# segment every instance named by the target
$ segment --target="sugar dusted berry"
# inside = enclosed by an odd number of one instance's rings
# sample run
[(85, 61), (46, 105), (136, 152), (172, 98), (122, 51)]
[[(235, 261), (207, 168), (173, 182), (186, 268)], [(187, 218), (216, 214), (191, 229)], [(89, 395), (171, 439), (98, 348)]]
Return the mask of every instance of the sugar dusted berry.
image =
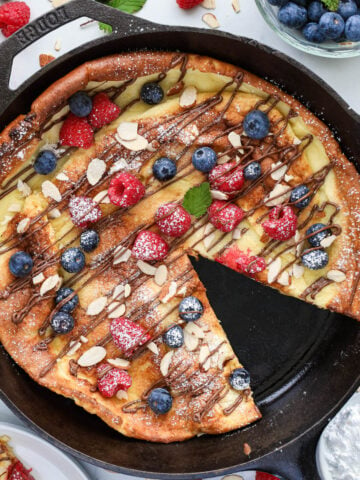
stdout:
[(150, 105), (154, 105), (158, 104), (163, 100), (164, 96), (164, 92), (160, 85), (157, 83), (153, 82), (149, 82), (144, 84), (141, 88), (140, 96), (143, 102)]
[(119, 117), (121, 111), (120, 107), (110, 100), (110, 98), (106, 94), (102, 92), (95, 95), (93, 99), (93, 106), (91, 111), (88, 117), (89, 122), (94, 129), (99, 129), (115, 120)]
[(18, 251), (11, 256), (9, 262), (9, 267), (10, 271), (14, 276), (19, 277), (24, 277), (28, 275), (31, 271), (33, 267), (33, 261), (31, 256), (26, 252), (22, 251)]
[(63, 123), (61, 127), (59, 136), (60, 140), (60, 144), (64, 146), (77, 147), (87, 149), (93, 144), (93, 131), (86, 118), (80, 118), (71, 113), (67, 117)]
[(210, 223), (216, 228), (226, 233), (230, 232), (235, 229), (237, 225), (241, 222), (244, 216), (244, 212), (241, 208), (234, 204), (229, 204), (225, 201), (215, 200), (208, 209), (209, 219)]
[(80, 245), (82, 249), (86, 252), (91, 252), (96, 249), (99, 244), (100, 240), (100, 237), (96, 230), (88, 229), (81, 233), (80, 238)]
[(55, 313), (51, 319), (50, 324), (55, 333), (60, 334), (65, 334), (69, 333), (73, 330), (75, 323), (74, 319), (70, 314), (63, 311), (58, 311), (60, 312)]
[(132, 206), (139, 202), (145, 193), (145, 187), (135, 175), (125, 172), (123, 172), (118, 174), (111, 180), (109, 188), (108, 193), (111, 203), (120, 207), (125, 208)]
[(318, 270), (324, 268), (328, 263), (329, 259), (328, 255), (326, 251), (322, 249), (317, 249), (315, 250), (305, 251), (301, 257), (301, 261), (304, 266), (312, 270)]
[(149, 406), (154, 413), (158, 414), (165, 414), (171, 410), (172, 404), (172, 399), (171, 395), (167, 389), (161, 388), (156, 388), (151, 391), (149, 395), (147, 400)]
[(116, 346), (120, 349), (122, 353), (127, 355), (131, 355), (135, 349), (147, 342), (150, 338), (150, 336), (145, 330), (142, 326), (124, 317), (120, 317), (111, 321), (110, 328), (110, 332), (113, 340)]
[(184, 343), (184, 336), (183, 329), (178, 325), (174, 325), (166, 331), (163, 335), (163, 340), (166, 345), (171, 348), (181, 348)]
[(196, 321), (203, 315), (204, 309), (202, 302), (198, 298), (194, 296), (190, 296), (184, 298), (179, 305), (179, 314), (180, 318), (188, 322)]
[(243, 169), (235, 164), (237, 162), (229, 162), (224, 164), (215, 166), (209, 174), (209, 181), (212, 189), (219, 190), (226, 193), (232, 193), (240, 190), (244, 183), (244, 176)]
[(245, 116), (243, 124), (244, 131), (249, 138), (256, 139), (261, 139), (265, 138), (268, 134), (270, 129), (270, 122), (267, 114), (259, 110), (252, 110)]
[(94, 201), (92, 198), (84, 196), (71, 197), (69, 204), (69, 211), (71, 219), (75, 226), (81, 228), (85, 228), (89, 225), (98, 221), (102, 216), (102, 212), (99, 206)]
[(162, 237), (158, 234), (154, 232), (145, 230), (139, 233), (136, 238), (132, 249), (132, 253), (135, 258), (145, 261), (156, 261), (164, 259), (167, 256), (169, 249), (168, 245)]
[(116, 368), (110, 368), (109, 370), (109, 365), (103, 364), (97, 368), (98, 381), (97, 384), (99, 392), (106, 398), (110, 398), (114, 396), (118, 391), (123, 390), (127, 390), (131, 387), (132, 381), (130, 375), (124, 370)]
[(246, 369), (242, 368), (235, 368), (231, 373), (229, 377), (229, 382), (232, 388), (238, 391), (241, 391), (249, 388), (250, 384), (250, 375)]
[(291, 238), (295, 235), (297, 224), (297, 217), (290, 206), (281, 207), (283, 206), (277, 206), (272, 209), (269, 214), (269, 219), (263, 222), (262, 225), (265, 232), (269, 237), (278, 240), (283, 241), (287, 240)]
[(251, 255), (250, 251), (247, 253), (241, 251), (236, 261), (236, 266), (238, 270), (242, 273), (250, 275), (254, 275), (263, 271), (266, 267), (266, 262), (264, 258), (259, 256)]
[(306, 230), (305, 234), (311, 246), (315, 247), (319, 247), (321, 245), (321, 241), (323, 240), (330, 235), (331, 235), (331, 230), (326, 228), (326, 225), (322, 223), (317, 223), (312, 225)]
[(79, 302), (79, 298), (77, 294), (75, 294), (71, 299), (70, 296), (75, 293), (74, 292), (73, 288), (67, 287), (63, 287), (58, 290), (56, 294), (55, 301), (56, 305), (57, 305), (65, 300), (65, 299), (70, 298), (63, 305), (59, 310), (67, 313), (70, 313), (75, 309)]
[(60, 261), (61, 265), (66, 272), (73, 273), (77, 273), (81, 271), (85, 265), (85, 257), (83, 253), (78, 247), (72, 247), (67, 249), (61, 254)]
[(80, 91), (72, 95), (69, 99), (69, 106), (70, 110), (75, 116), (80, 117), (87, 117), (90, 113), (92, 109), (92, 99), (86, 92)]
[(249, 181), (255, 180), (260, 177), (261, 173), (261, 165), (258, 161), (254, 161), (245, 166), (244, 169), (244, 176), (246, 180), (251, 180)]
[(305, 185), (299, 185), (292, 190), (290, 197), (290, 202), (294, 204), (294, 206), (300, 209), (302, 209), (308, 206), (311, 200), (311, 196), (309, 188)]
[(162, 233), (169, 236), (174, 237), (179, 237), (185, 234), (189, 229), (191, 225), (191, 216), (182, 206), (175, 203), (170, 203), (160, 206), (157, 211), (155, 218), (157, 225)]

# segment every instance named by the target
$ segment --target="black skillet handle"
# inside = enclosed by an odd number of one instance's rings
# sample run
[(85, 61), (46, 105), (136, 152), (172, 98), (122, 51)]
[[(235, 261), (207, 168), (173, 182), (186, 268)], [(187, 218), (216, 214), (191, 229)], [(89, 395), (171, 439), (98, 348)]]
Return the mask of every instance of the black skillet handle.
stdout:
[(0, 47), (1, 68), (0, 71), (0, 112), (1, 114), (17, 95), (18, 90), (9, 90), (9, 81), (12, 69), (12, 62), (16, 55), (33, 43), (50, 32), (80, 17), (85, 16), (102, 22), (111, 25), (113, 29), (113, 34), (120, 38), (123, 30), (126, 37), (130, 27), (133, 32), (140, 31), (146, 31), (151, 29), (153, 24), (145, 20), (124, 13), (116, 9), (109, 7), (94, 0), (72, 0), (71, 2), (49, 12), (31, 22), (2, 43)]

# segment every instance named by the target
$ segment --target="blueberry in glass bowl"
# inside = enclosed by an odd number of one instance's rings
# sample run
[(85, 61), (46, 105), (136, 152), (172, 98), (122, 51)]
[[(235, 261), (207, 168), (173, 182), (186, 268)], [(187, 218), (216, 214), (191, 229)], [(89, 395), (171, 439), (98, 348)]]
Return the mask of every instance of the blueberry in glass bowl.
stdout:
[(360, 56), (360, 1), (354, 0), (255, 0), (260, 12), (270, 27), (284, 40), (291, 45), (305, 52), (324, 57), (342, 58)]

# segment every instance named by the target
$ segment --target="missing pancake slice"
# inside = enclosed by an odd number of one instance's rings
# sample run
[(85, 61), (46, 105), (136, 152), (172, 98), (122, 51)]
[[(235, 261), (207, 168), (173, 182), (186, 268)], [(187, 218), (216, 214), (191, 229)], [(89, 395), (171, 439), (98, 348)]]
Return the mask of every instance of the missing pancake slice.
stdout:
[(0, 436), (0, 478), (3, 480), (15, 480), (19, 479), (26, 480), (34, 480), (34, 478), (31, 474), (31, 469), (26, 469), (22, 463), (17, 457), (12, 449), (9, 444), (10, 438), (5, 435)]
[(238, 68), (206, 57), (185, 54), (139, 52), (112, 56), (83, 65), (53, 85), (33, 103), (31, 113), (14, 121), (0, 137), (2, 192), (0, 196), (2, 235), (0, 246), (1, 279), (0, 339), (13, 358), (39, 383), (69, 398), (125, 435), (152, 441), (167, 442), (183, 440), (204, 433), (221, 433), (240, 428), (261, 418), (251, 394), (249, 374), (238, 361), (207, 299), (204, 289), (187, 255), (204, 255), (282, 292), (359, 319), (357, 210), (359, 206), (359, 176), (325, 126), (300, 104), (271, 85)]

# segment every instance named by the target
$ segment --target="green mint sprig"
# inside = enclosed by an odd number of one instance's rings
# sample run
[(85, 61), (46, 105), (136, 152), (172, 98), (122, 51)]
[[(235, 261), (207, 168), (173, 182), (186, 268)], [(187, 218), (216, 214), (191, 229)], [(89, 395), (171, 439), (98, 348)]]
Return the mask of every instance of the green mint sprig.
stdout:
[(183, 202), (183, 206), (187, 212), (194, 216), (198, 218), (205, 214), (208, 208), (212, 204), (212, 199), (210, 190), (210, 186), (208, 182), (201, 183), (201, 185), (190, 188), (185, 194)]
[[(147, 0), (106, 0), (102, 2), (109, 6), (130, 14), (136, 13), (143, 7)], [(99, 28), (104, 31), (110, 33), (112, 32), (112, 27), (105, 23), (99, 21)]]

